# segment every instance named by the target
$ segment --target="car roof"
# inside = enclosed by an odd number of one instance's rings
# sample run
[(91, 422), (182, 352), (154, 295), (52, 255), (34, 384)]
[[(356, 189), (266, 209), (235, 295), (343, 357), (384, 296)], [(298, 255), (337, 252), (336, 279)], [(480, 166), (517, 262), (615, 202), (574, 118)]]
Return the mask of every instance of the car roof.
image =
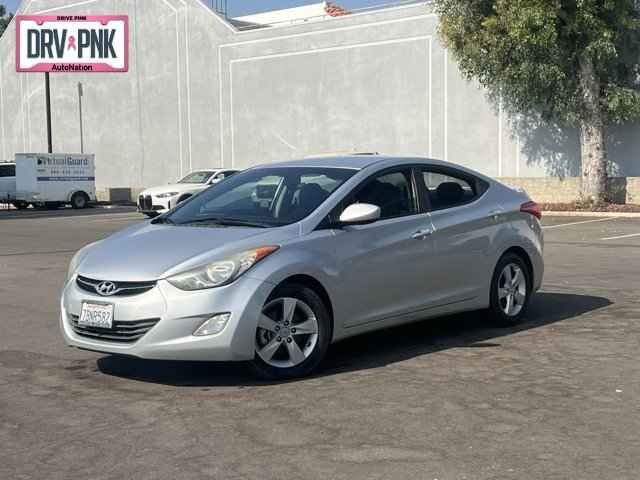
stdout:
[(465, 169), (465, 167), (445, 161), (424, 157), (395, 156), (375, 154), (362, 154), (358, 155), (344, 155), (313, 157), (297, 160), (293, 160), (260, 165), (258, 168), (283, 167), (304, 167), (347, 168), (360, 170), (379, 163), (386, 163), (390, 165), (399, 164), (419, 164), (432, 165)]

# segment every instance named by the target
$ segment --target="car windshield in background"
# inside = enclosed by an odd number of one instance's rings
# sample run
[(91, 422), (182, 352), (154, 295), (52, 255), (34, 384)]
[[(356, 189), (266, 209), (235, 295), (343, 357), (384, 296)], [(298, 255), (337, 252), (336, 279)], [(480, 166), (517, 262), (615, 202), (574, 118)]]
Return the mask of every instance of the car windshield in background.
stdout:
[(281, 168), (258, 168), (239, 173), (200, 194), (184, 204), (168, 215), (165, 223), (213, 225), (218, 224), (263, 227), (279, 226), (297, 222), (311, 213), (343, 183), (356, 173), (357, 170), (332, 168), (296, 167), (285, 167)]
[(187, 184), (203, 184), (207, 182), (211, 176), (212, 176), (213, 172), (205, 171), (200, 172), (193, 172), (181, 179), (178, 183)]

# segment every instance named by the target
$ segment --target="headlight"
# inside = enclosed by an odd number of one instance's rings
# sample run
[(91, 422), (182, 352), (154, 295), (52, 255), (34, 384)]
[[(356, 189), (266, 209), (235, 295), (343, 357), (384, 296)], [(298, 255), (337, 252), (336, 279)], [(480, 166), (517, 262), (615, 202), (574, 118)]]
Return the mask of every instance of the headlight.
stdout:
[(164, 193), (156, 195), (154, 195), (158, 198), (167, 198), (172, 197), (178, 195), (179, 192), (166, 192), (168, 193)]
[(92, 247), (99, 242), (93, 242), (79, 249), (72, 258), (69, 265), (67, 275), (67, 280), (73, 275), (75, 274), (77, 270), (79, 265), (86, 256), (90, 247)]
[(204, 289), (222, 286), (232, 282), (259, 261), (275, 251), (280, 247), (277, 246), (266, 246), (243, 252), (232, 256), (226, 259), (214, 262), (186, 272), (167, 278), (167, 281), (179, 289), (188, 291)]

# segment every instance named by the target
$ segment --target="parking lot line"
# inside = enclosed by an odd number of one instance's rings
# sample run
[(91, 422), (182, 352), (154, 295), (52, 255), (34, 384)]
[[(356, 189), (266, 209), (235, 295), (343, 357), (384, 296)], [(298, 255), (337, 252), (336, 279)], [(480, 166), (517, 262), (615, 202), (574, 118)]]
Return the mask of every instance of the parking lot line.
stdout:
[(544, 226), (541, 228), (546, 229), (550, 229), (574, 225), (589, 223), (601, 222), (606, 221), (615, 220), (615, 217), (606, 217), (608, 218), (603, 218), (588, 220), (573, 222), (555, 225)]
[(631, 234), (628, 234), (616, 236), (608, 237), (601, 238), (600, 240), (613, 240), (627, 238), (640, 236), (640, 233), (635, 233)]

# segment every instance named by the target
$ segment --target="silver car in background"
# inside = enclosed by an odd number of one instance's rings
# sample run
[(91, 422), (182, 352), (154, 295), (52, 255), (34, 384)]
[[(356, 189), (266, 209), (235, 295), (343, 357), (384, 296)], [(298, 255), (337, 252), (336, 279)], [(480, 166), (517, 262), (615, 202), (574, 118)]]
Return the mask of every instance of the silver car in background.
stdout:
[(186, 201), (152, 221), (137, 224), (80, 250), (72, 259), (61, 301), (60, 325), (65, 341), (73, 346), (96, 351), (155, 359), (218, 361), (250, 361), (262, 377), (283, 378), (307, 375), (320, 363), (330, 343), (365, 332), (461, 311), (486, 310), (496, 323), (513, 326), (522, 320), (531, 296), (540, 286), (543, 274), (543, 243), (539, 207), (524, 194), (469, 169), (436, 160), (369, 155), (310, 159), (261, 166), (246, 170)]

